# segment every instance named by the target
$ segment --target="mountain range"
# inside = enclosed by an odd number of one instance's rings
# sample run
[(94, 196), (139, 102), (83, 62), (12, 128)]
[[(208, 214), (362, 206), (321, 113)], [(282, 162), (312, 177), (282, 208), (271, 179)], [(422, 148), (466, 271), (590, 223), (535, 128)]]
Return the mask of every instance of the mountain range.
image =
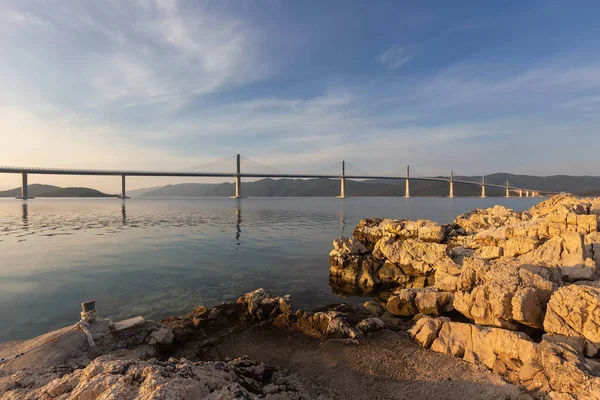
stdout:
[[(336, 179), (263, 179), (242, 183), (242, 195), (249, 197), (334, 197), (340, 194), (340, 182)], [(518, 175), (503, 173), (495, 173), (485, 177), (486, 183), (501, 185), (505, 185), (508, 180), (510, 186), (553, 192), (566, 192), (580, 195), (600, 196), (600, 177), (559, 175), (542, 177), (527, 175)], [(182, 183), (170, 185), (132, 190), (128, 191), (128, 196), (135, 197), (228, 197), (234, 194), (236, 186), (232, 183)], [(405, 180), (379, 180), (375, 179), (359, 181), (346, 179), (346, 195), (358, 197), (369, 196), (405, 196)], [(94, 189), (83, 187), (73, 187), (63, 188), (51, 185), (33, 184), (28, 186), (29, 195), (33, 197), (116, 197), (116, 195), (104, 193)], [(410, 185), (411, 196), (447, 196), (449, 191), (448, 182), (412, 181)], [(482, 193), (479, 186), (454, 183), (454, 196), (478, 196)], [(0, 192), (0, 197), (15, 197), (20, 195), (21, 187)], [(487, 187), (486, 196), (504, 196), (504, 189)], [(474, 182), (481, 182), (481, 177), (469, 176), (455, 176), (455, 179)]]
[[(242, 183), (242, 195), (250, 197), (331, 197), (339, 195), (340, 189), (340, 182), (336, 179), (264, 179), (256, 181)], [(600, 177), (558, 175), (545, 177), (496, 173), (485, 177), (486, 183), (501, 185), (505, 185), (508, 180), (510, 186), (519, 187), (551, 192), (566, 192), (577, 194), (592, 195), (596, 193), (600, 194)], [(235, 190), (234, 183), (203, 184), (191, 183), (170, 185), (144, 190), (140, 193), (139, 197), (224, 197), (233, 195)], [(405, 196), (405, 180), (370, 180), (356, 181), (346, 179), (346, 196)], [(411, 196), (447, 196), (449, 190), (447, 182), (417, 181), (411, 181), (410, 186)], [(482, 193), (479, 186), (455, 183), (454, 188), (455, 196), (478, 196)], [(504, 196), (504, 189), (487, 187), (486, 196)], [(481, 182), (481, 177), (467, 176), (455, 176), (455, 180), (462, 180), (474, 182)], [(130, 191), (130, 196), (136, 196)]]
[[(28, 195), (32, 197), (116, 197), (116, 195), (107, 194), (91, 188), (83, 187), (72, 187), (62, 188), (57, 186), (40, 184), (32, 184), (28, 186)], [(0, 191), (0, 197), (16, 197), (21, 195), (21, 187), (16, 188), (4, 191)]]

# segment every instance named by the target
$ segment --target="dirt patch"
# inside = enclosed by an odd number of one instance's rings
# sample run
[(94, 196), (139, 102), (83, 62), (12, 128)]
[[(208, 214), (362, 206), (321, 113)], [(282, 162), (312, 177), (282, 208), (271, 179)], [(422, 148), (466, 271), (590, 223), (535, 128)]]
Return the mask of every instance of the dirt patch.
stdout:
[(480, 367), (458, 360), (453, 357), (424, 350), (412, 342), (405, 333), (386, 330), (368, 336), (360, 340), (335, 340), (321, 341), (303, 334), (278, 328), (268, 322), (231, 335), (217, 344), (190, 343), (176, 351), (175, 357), (209, 360), (229, 358), (245, 355), (258, 362), (279, 367), (297, 376), (314, 398), (353, 399), (525, 399), (532, 398), (516, 386), (507, 383), (498, 376)]

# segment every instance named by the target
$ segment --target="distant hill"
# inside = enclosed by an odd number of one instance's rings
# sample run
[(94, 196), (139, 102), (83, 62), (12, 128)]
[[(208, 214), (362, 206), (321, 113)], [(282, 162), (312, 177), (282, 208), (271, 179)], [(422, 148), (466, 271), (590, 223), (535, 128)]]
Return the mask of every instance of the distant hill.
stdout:
[[(243, 195), (251, 197), (330, 197), (339, 195), (340, 187), (339, 179), (263, 179), (256, 181), (243, 183)], [(544, 191), (559, 192), (563, 191), (576, 194), (581, 194), (595, 190), (600, 194), (600, 178), (587, 176), (570, 176), (562, 175), (543, 177), (502, 173), (495, 173), (485, 177), (486, 183), (504, 185), (508, 179), (510, 186), (522, 187)], [(208, 184), (186, 183), (165, 186), (151, 190), (144, 191), (141, 197), (224, 197), (233, 195), (235, 188), (234, 183)], [(351, 196), (404, 196), (405, 190), (405, 182), (402, 178), (397, 180), (368, 180), (362, 181), (346, 180), (346, 195)], [(447, 182), (412, 181), (410, 185), (412, 196), (447, 196), (449, 190)], [(481, 192), (480, 187), (472, 185), (455, 183), (455, 196), (478, 196)], [(486, 188), (486, 196), (502, 196), (506, 193), (501, 188)], [(482, 177), (464, 176), (455, 176), (455, 179), (476, 182), (480, 182)]]
[(141, 189), (127, 190), (127, 196), (134, 197), (139, 197), (141, 196), (147, 192), (155, 190), (161, 188), (160, 186), (156, 186), (156, 187), (143, 188)]
[[(33, 184), (28, 186), (28, 195), (34, 197), (116, 197), (116, 195), (107, 194), (94, 189), (83, 187), (73, 187), (63, 188), (51, 185)], [(21, 187), (4, 191), (0, 191), (0, 197), (16, 197), (21, 195)]]
[[(256, 181), (243, 183), (242, 191), (244, 196), (253, 197), (333, 197), (339, 195), (340, 183), (338, 179), (263, 179)], [(486, 183), (505, 185), (507, 180), (511, 186), (554, 192), (567, 192), (580, 195), (600, 196), (600, 178), (589, 176), (573, 176), (561, 175), (542, 177), (527, 175), (517, 175), (505, 173), (495, 173), (485, 177)], [(128, 191), (128, 196), (137, 197), (227, 197), (234, 195), (235, 187), (234, 183), (183, 183)], [(361, 181), (346, 180), (346, 195), (358, 197), (374, 196), (405, 196), (405, 180), (379, 180), (374, 179)], [(33, 197), (116, 197), (116, 195), (108, 194), (89, 188), (65, 188), (49, 185), (33, 184), (28, 186), (29, 195)], [(411, 196), (447, 196), (449, 189), (447, 182), (412, 181), (410, 185)], [(479, 186), (455, 183), (454, 191), (456, 196), (478, 196), (482, 193)], [(21, 187), (0, 192), (0, 197), (18, 197), (21, 193)], [(499, 188), (486, 188), (486, 196), (504, 196), (504, 190)], [(456, 180), (480, 182), (482, 177), (466, 176), (455, 176)]]

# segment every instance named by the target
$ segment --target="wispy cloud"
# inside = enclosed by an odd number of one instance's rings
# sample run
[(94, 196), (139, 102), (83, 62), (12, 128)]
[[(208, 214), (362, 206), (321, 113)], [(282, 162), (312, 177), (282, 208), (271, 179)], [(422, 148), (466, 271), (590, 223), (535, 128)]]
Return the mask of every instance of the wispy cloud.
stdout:
[(393, 70), (397, 69), (410, 62), (414, 57), (414, 55), (409, 55), (404, 48), (398, 46), (394, 46), (385, 51), (377, 56), (376, 59), (379, 63), (386, 65), (389, 69)]
[[(246, 21), (211, 9), (203, 3), (186, 3), (171, 1), (128, 2), (106, 1), (100, 13), (93, 3), (84, 2), (68, 7), (37, 7), (35, 12), (22, 10), (16, 4), (13, 11), (4, 11), (0, 16), (8, 22), (0, 34), (14, 29), (10, 24), (29, 25), (29, 32), (45, 38), (46, 44), (54, 47), (55, 55), (46, 55), (47, 49), (40, 49), (36, 61), (51, 68), (59, 68), (79, 90), (73, 94), (82, 98), (82, 105), (88, 105), (92, 111), (151, 105), (169, 112), (176, 110), (191, 100), (224, 88), (231, 88), (264, 78), (268, 68), (260, 57), (258, 30)], [(33, 49), (38, 43), (20, 43)], [(47, 34), (48, 29), (56, 30), (50, 38)], [(20, 60), (14, 60), (16, 69)], [(33, 82), (43, 85), (47, 82)], [(48, 59), (58, 56), (56, 60)]]

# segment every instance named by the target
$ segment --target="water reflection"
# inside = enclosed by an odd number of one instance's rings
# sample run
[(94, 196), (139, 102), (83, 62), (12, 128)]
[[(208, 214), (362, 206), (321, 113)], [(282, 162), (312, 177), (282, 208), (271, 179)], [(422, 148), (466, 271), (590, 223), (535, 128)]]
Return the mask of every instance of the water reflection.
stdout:
[(23, 202), (22, 207), (22, 216), (23, 230), (28, 230), (28, 204), (25, 202)]
[(241, 201), (240, 199), (236, 199), (236, 208), (235, 212), (236, 220), (236, 233), (235, 237), (237, 245), (238, 246), (242, 245), (241, 244), (240, 240), (241, 234), (241, 224), (242, 220), (241, 211)]
[(127, 213), (125, 201), (123, 199), (121, 210), (122, 219), (122, 223), (123, 225), (127, 225)]
[(344, 235), (345, 227), (345, 220), (344, 203), (344, 199), (340, 199), (340, 236), (342, 236)]

